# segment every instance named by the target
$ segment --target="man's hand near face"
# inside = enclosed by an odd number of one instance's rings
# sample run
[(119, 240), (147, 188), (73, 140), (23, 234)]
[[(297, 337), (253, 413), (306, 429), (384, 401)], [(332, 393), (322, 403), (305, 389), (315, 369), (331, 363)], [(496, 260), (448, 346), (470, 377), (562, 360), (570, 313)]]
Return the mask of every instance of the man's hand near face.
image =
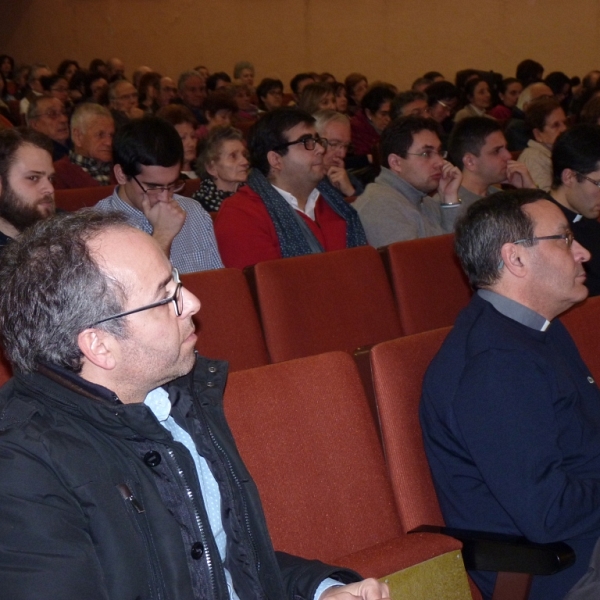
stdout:
[(356, 191), (350, 180), (346, 169), (342, 166), (332, 165), (327, 172), (327, 176), (334, 187), (336, 187), (343, 195), (347, 197), (355, 195)]
[(444, 161), (442, 168), (442, 176), (439, 182), (438, 191), (443, 204), (458, 204), (458, 192), (462, 179), (462, 175), (460, 170), (447, 161)]
[(507, 182), (517, 188), (529, 188), (533, 189), (537, 188), (525, 164), (510, 159), (507, 164)]
[(153, 231), (152, 236), (162, 248), (168, 258), (169, 257), (172, 242), (175, 237), (181, 230), (185, 222), (186, 216), (186, 212), (172, 197), (164, 201), (156, 201), (153, 206), (145, 193), (142, 200), (142, 210), (145, 216), (153, 227)]

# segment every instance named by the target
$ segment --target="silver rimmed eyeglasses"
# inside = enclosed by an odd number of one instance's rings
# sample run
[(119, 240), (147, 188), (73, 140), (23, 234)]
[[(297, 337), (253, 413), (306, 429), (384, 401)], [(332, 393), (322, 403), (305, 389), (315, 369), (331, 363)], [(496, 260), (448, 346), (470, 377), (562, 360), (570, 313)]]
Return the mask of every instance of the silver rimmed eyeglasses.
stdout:
[(588, 181), (592, 183), (596, 186), (600, 188), (600, 180), (596, 180), (589, 177), (581, 173), (577, 172), (575, 172), (576, 174), (577, 175)]
[(417, 153), (413, 152), (406, 152), (407, 155), (412, 155), (427, 159), (428, 160), (438, 156), (443, 159), (447, 158), (448, 152), (444, 150), (427, 149)]
[(127, 311), (101, 319), (90, 325), (90, 327), (93, 327), (104, 322), (124, 317), (133, 314), (168, 304), (173, 301), (175, 313), (177, 317), (181, 316), (183, 312), (183, 296), (182, 289), (183, 285), (180, 280), (178, 272), (176, 268), (172, 268), (172, 276), (173, 280), (176, 284), (175, 290), (172, 296), (151, 304)]
[(574, 235), (569, 229), (566, 233), (546, 236), (539, 236), (530, 238), (526, 238), (518, 240), (513, 242), (514, 244), (531, 243), (542, 240), (565, 240), (567, 248), (571, 248), (574, 240)]

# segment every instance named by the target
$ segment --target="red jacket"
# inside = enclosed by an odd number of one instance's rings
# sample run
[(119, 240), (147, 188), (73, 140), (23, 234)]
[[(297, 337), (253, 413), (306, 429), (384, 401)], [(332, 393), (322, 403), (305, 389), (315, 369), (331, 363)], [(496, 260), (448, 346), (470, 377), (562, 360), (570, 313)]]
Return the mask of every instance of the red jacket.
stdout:
[[(265, 205), (259, 195), (248, 186), (244, 186), (235, 194), (225, 200), (217, 214), (215, 225), (215, 233), (221, 257), (225, 267), (243, 268), (267, 260), (282, 258), (276, 230)], [(299, 211), (299, 213), (326, 251), (346, 249), (346, 221), (333, 210), (322, 197), (318, 198), (315, 210), (315, 222)]]

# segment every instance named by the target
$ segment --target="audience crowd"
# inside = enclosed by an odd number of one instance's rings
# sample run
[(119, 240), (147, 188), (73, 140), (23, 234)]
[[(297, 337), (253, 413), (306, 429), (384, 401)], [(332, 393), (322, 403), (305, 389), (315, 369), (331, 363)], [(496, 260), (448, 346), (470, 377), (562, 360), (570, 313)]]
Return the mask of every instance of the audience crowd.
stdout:
[[(526, 456), (534, 445), (545, 474), (557, 462), (543, 456), (547, 447), (528, 443), (536, 437), (517, 434), (507, 416), (505, 432), (488, 418), (502, 402), (513, 372), (525, 379), (543, 363), (550, 365), (537, 386), (514, 386), (540, 398), (540, 408), (528, 417), (537, 429), (540, 415), (548, 421), (544, 430), (553, 445), (556, 438), (554, 412), (547, 413), (545, 386), (554, 391), (563, 412), (569, 410), (558, 391), (573, 388), (571, 398), (590, 395), (588, 413), (599, 424), (597, 388), (593, 384), (566, 332), (555, 326), (542, 353), (540, 341), (554, 318), (588, 295), (600, 295), (600, 70), (577, 77), (546, 70), (530, 58), (518, 64), (514, 75), (471, 69), (458, 70), (452, 82), (435, 70), (423, 74), (407, 91), (355, 72), (338, 82), (332, 73), (298, 72), (287, 85), (275, 77), (256, 82), (253, 63), (238, 61), (230, 74), (199, 65), (180, 74), (163, 74), (141, 65), (128, 77), (125, 63), (120, 58), (93, 59), (86, 70), (76, 60), (64, 59), (54, 72), (47, 64), (17, 65), (11, 55), (0, 55), (0, 247), (15, 271), (16, 255), (27, 257), (27, 240), (48, 244), (32, 225), (72, 247), (61, 221), (79, 232), (78, 249), (88, 246), (109, 265), (121, 261), (135, 270), (157, 271), (174, 290), (173, 296), (129, 311), (91, 319), (87, 332), (106, 322), (173, 302), (176, 317), (198, 311), (197, 299), (183, 301), (179, 274), (229, 267), (244, 268), (263, 261), (368, 245), (378, 248), (396, 242), (456, 232), (458, 255), (477, 294), (427, 375), (422, 417), (432, 469), (446, 520), (474, 529), (459, 509), (474, 495), (456, 482), (455, 472), (468, 462), (472, 482), (484, 471), (478, 462), (495, 430)], [(362, 598), (387, 599), (388, 588), (375, 582), (352, 583), (358, 576), (314, 565), (303, 598), (338, 598), (340, 581)], [(538, 540), (572, 538), (586, 565), (599, 532), (587, 524), (581, 487), (564, 500), (573, 506), (573, 524), (529, 536)], [(575, 479), (597, 458), (600, 441), (573, 417), (564, 425)], [(512, 462), (500, 473), (493, 464), (481, 494), (481, 528), (495, 510), (504, 533), (523, 533), (512, 514), (499, 508), (494, 479), (511, 479)], [(102, 382), (87, 364), (105, 375), (120, 361), (134, 363), (138, 354), (118, 349), (116, 362), (110, 362), (103, 342), (90, 338), (82, 379), (90, 378), (90, 398)], [(56, 217), (55, 190), (98, 188), (95, 210)], [(468, 427), (452, 417), (460, 408), (446, 406), (454, 398), (473, 400), (463, 417), (466, 424), (475, 410), (482, 425)], [(561, 598), (583, 573), (581, 560), (568, 579), (546, 582)], [(489, 371), (497, 401), (483, 405), (479, 380)], [(236, 572), (234, 563), (224, 562), (222, 585), (251, 579)], [(536, 523), (545, 523), (545, 498), (556, 495), (553, 487), (540, 496)], [(215, 533), (222, 559), (230, 551), (228, 533)], [(530, 251), (541, 240), (554, 243), (537, 262)], [(489, 575), (474, 575), (486, 598), (494, 585)], [(488, 364), (481, 357), (496, 338), (498, 357)], [(114, 244), (96, 244), (86, 231), (98, 230)], [(516, 392), (508, 405), (516, 414), (526, 401)], [(531, 490), (549, 478), (530, 469)], [(264, 535), (260, 512), (254, 509), (252, 528)], [(150, 258), (135, 265), (137, 247), (144, 248)], [(131, 371), (104, 381), (122, 385)], [(555, 598), (534, 586), (531, 598)], [(275, 558), (267, 544), (259, 549), (269, 563)], [(187, 369), (196, 361), (191, 350), (183, 357)], [(282, 582), (272, 580), (273, 597), (280, 595)], [(523, 492), (513, 504), (519, 517)], [(579, 437), (585, 450), (578, 464)], [(517, 358), (505, 360), (506, 347)], [(244, 539), (235, 552), (246, 553)], [(117, 338), (128, 349), (126, 335)], [(174, 421), (174, 436), (182, 428)]]

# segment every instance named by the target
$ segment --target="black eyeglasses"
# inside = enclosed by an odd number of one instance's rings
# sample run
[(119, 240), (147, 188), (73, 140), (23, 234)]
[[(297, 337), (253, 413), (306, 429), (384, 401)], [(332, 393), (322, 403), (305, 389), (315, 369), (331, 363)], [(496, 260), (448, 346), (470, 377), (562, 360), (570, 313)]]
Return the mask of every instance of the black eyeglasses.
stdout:
[(514, 244), (529, 243), (533, 243), (540, 240), (558, 240), (560, 239), (565, 240), (567, 248), (571, 248), (574, 240), (574, 236), (572, 231), (568, 230), (565, 234), (560, 234), (547, 236), (543, 236), (528, 238), (521, 239), (514, 242)]
[(273, 149), (278, 150), (284, 149), (290, 146), (298, 144), (303, 144), (305, 149), (309, 151), (313, 151), (318, 143), (320, 145), (326, 150), (328, 145), (328, 140), (317, 135), (317, 136), (306, 135), (302, 137), (297, 140), (285, 143), (278, 146)]
[(136, 177), (132, 176), (134, 180), (142, 190), (144, 194), (154, 197), (158, 197), (161, 192), (165, 191), (168, 193), (175, 193), (182, 190), (185, 186), (185, 182), (181, 180), (178, 180), (173, 183), (166, 186), (151, 184), (146, 184), (148, 187), (144, 187)]
[(577, 175), (588, 181), (592, 183), (596, 186), (600, 188), (600, 181), (598, 180), (593, 179), (581, 173), (577, 172), (575, 172), (576, 174)]
[(182, 290), (183, 284), (181, 283), (177, 269), (173, 267), (172, 272), (173, 281), (177, 284), (175, 290), (172, 296), (157, 302), (108, 317), (100, 320), (90, 325), (90, 327), (93, 327), (104, 322), (120, 318), (136, 313), (144, 311), (173, 302), (175, 313), (177, 317), (181, 316), (183, 312), (183, 297)]

